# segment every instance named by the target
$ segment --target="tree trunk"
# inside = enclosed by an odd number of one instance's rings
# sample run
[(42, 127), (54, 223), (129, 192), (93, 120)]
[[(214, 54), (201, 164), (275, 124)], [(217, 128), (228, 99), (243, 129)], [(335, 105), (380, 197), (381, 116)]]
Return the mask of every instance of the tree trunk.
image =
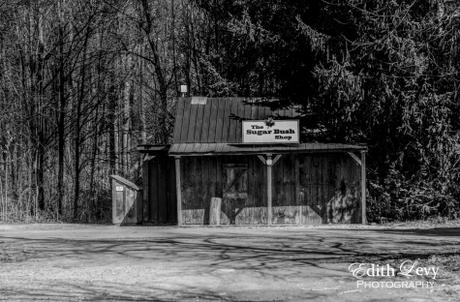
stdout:
[(82, 106), (85, 95), (86, 70), (87, 66), (86, 58), (87, 56), (87, 47), (90, 31), (90, 27), (87, 27), (83, 48), (83, 56), (82, 65), (80, 71), (80, 89), (76, 107), (75, 136), (74, 144), (75, 152), (74, 172), (75, 176), (74, 193), (74, 219), (77, 219), (78, 215), (79, 196), (80, 190), (80, 175), (81, 169), (80, 165), (81, 137), (81, 114)]
[(61, 25), (59, 31), (59, 60), (58, 83), (58, 87), (59, 91), (58, 96), (59, 103), (58, 132), (58, 182), (57, 186), (58, 200), (57, 211), (59, 215), (62, 215), (62, 207), (64, 194), (64, 190), (63, 186), (64, 182), (64, 167), (65, 145), (65, 114), (66, 106), (65, 83), (64, 61), (63, 36), (63, 30)]

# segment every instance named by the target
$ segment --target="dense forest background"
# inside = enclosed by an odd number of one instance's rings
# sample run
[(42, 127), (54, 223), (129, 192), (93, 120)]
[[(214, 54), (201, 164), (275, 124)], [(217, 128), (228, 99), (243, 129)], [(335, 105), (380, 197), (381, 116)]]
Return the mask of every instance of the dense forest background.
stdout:
[(299, 104), (305, 113), (304, 137), (310, 141), (365, 143), (369, 146), (369, 221), (419, 219), (435, 216), (455, 218), (460, 214), (460, 178), (457, 130), (459, 126), (460, 58), (460, 2), (456, 0), (295, 0), (291, 1), (217, 0), (0, 0), (0, 218), (4, 221), (37, 221), (52, 220), (94, 222), (108, 221), (110, 214), (109, 174), (119, 174), (138, 181), (141, 161), (135, 147), (142, 143), (167, 143), (170, 136), (175, 99), (181, 84), (189, 85), (189, 95), (279, 97), (282, 105)]

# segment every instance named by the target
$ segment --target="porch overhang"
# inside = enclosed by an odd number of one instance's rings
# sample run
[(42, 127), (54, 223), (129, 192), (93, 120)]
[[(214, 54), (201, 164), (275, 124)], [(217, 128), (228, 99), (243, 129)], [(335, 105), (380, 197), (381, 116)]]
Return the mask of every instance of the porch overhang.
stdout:
[(229, 155), (239, 155), (277, 153), (275, 154), (298, 153), (315, 153), (338, 152), (350, 152), (367, 151), (367, 146), (359, 145), (327, 143), (311, 143), (267, 145), (265, 144), (254, 145), (225, 143), (177, 143), (170, 146), (169, 153), (170, 156), (206, 156)]

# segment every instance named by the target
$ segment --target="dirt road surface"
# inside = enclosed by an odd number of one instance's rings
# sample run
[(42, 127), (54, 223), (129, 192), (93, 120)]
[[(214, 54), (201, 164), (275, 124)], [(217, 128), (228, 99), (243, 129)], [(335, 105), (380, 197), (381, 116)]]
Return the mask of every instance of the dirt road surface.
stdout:
[[(409, 228), (362, 227), (280, 227), (188, 228), (166, 227), (125, 227), (94, 225), (51, 224), (47, 225), (0, 225), (0, 300), (13, 301), (258, 301), (460, 301), (460, 270), (458, 266), (460, 251), (460, 228), (413, 229)], [(441, 267), (433, 288), (364, 288), (357, 288), (357, 281), (348, 270), (350, 263), (359, 262), (378, 263), (383, 264), (404, 259), (420, 259)], [(405, 277), (397, 277), (390, 280), (396, 281)]]

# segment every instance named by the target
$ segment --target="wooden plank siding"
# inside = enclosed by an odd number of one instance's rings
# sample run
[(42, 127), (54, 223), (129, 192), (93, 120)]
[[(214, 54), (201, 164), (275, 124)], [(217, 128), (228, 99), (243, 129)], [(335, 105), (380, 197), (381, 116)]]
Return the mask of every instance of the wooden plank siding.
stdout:
[(156, 156), (151, 159), (144, 161), (143, 166), (143, 193), (142, 216), (142, 223), (148, 225), (154, 225), (175, 224), (177, 220), (175, 185), (174, 159), (165, 155), (160, 156)]
[[(345, 153), (328, 153), (326, 154), (285, 154), (273, 167), (273, 224), (310, 224), (333, 223), (360, 223), (360, 167)], [(247, 198), (234, 221), (236, 225), (257, 224), (267, 224), (266, 191), (266, 168), (254, 154), (250, 156), (182, 157), (181, 162), (182, 221), (186, 225), (204, 225), (209, 224), (209, 211), (211, 198), (216, 197), (223, 198), (223, 208), (225, 201), (223, 187), (225, 183), (224, 166), (231, 164), (247, 166)], [(225, 213), (221, 213), (221, 224), (229, 224), (230, 220)]]
[[(220, 223), (241, 225), (258, 224), (295, 224), (360, 223), (366, 199), (360, 200), (366, 186), (361, 184), (360, 159), (352, 154), (367, 151), (367, 146), (346, 144), (301, 142), (297, 144), (242, 144), (242, 120), (291, 119), (300, 119), (300, 113), (293, 107), (274, 110), (271, 101), (246, 98), (181, 98), (177, 100), (172, 145), (140, 145), (139, 151), (148, 155), (143, 164), (143, 187), (141, 219), (144, 224), (168, 224), (177, 222), (183, 225), (209, 225), (211, 198), (221, 198), (221, 208)], [(267, 158), (277, 158), (281, 156), (271, 169), (272, 181), (271, 221), (268, 221)]]

